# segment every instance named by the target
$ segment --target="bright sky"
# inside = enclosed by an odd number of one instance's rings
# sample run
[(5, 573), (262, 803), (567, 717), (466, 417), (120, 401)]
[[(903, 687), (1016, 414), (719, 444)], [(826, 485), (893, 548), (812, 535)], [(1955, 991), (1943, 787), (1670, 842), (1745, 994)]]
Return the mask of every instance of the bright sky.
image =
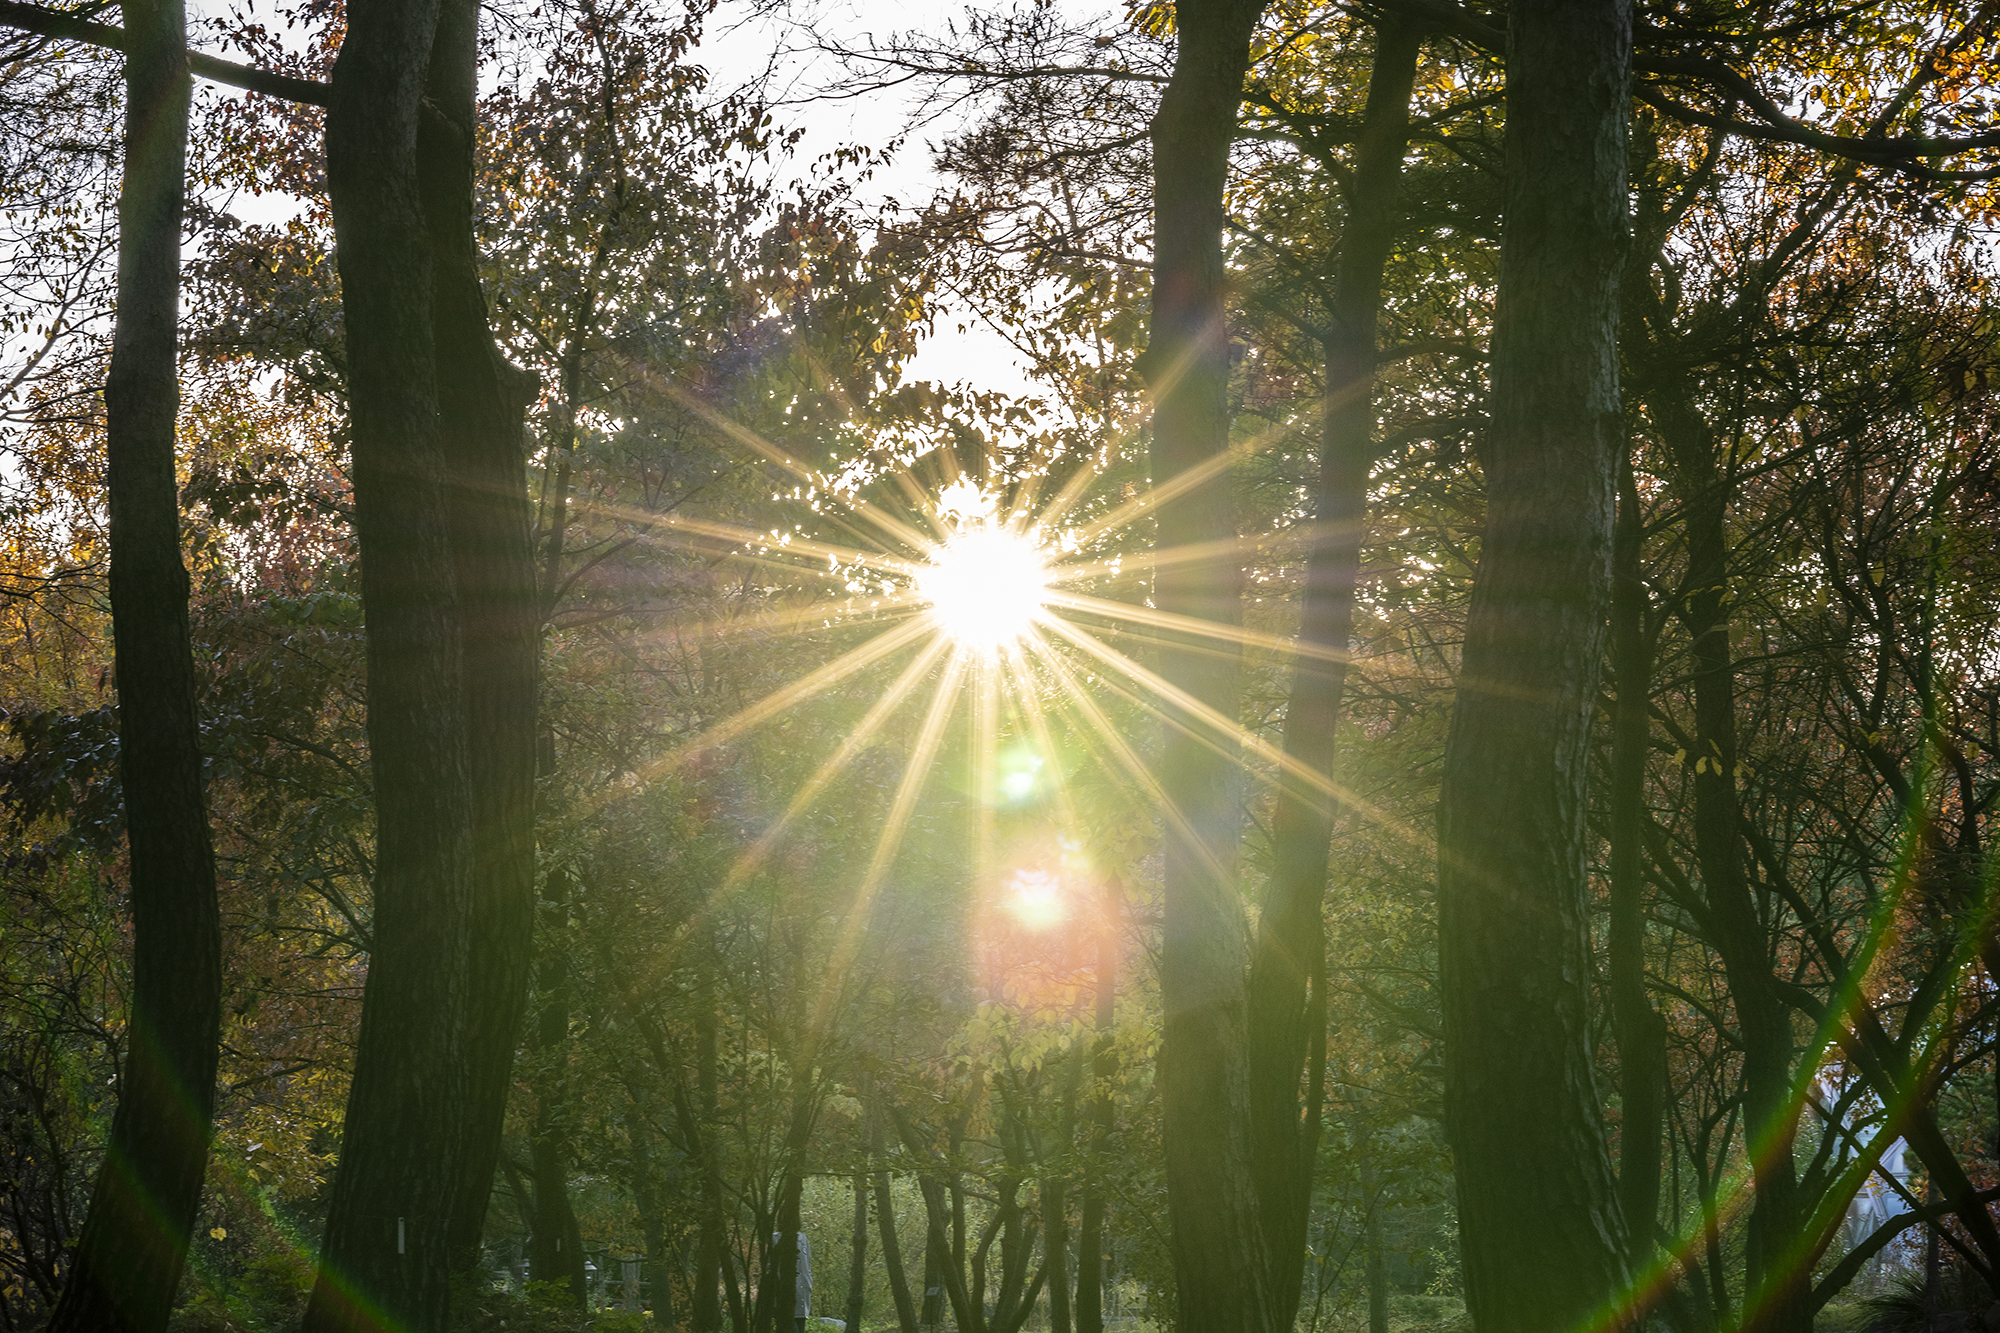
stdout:
[[(775, 51), (789, 53), (779, 64), (772, 95), (790, 104), (777, 109), (778, 121), (807, 126), (799, 157), (806, 162), (845, 143), (882, 148), (903, 136), (906, 142), (889, 169), (878, 172), (862, 192), (864, 200), (920, 204), (934, 194), (943, 180), (932, 168), (931, 144), (952, 134), (962, 121), (950, 118), (910, 129), (916, 98), (899, 90), (842, 99), (822, 99), (815, 95), (840, 72), (829, 59), (800, 49), (808, 40), (802, 29), (807, 18), (831, 39), (848, 45), (913, 29), (936, 31), (958, 7), (904, 0), (801, 0), (780, 16), (757, 18), (747, 0), (726, 0), (708, 23), (707, 36), (694, 58), (709, 68), (719, 88), (737, 87), (763, 74)], [(969, 384), (978, 390), (1025, 394), (1033, 388), (1013, 348), (968, 310), (938, 318), (935, 334), (921, 345), (907, 372), (911, 379)], [(1104, 6), (1072, 2), (1076, 8), (1095, 10)]]

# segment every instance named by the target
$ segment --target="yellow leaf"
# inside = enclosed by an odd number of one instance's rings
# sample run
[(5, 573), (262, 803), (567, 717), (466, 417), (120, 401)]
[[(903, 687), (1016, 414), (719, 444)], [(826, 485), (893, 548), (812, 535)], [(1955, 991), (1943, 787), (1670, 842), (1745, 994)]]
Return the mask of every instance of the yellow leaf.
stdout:
[(212, 1239), (219, 1241), (226, 1239), (227, 1235), (226, 1229), (220, 1226), (216, 1226), (210, 1230), (209, 1234)]

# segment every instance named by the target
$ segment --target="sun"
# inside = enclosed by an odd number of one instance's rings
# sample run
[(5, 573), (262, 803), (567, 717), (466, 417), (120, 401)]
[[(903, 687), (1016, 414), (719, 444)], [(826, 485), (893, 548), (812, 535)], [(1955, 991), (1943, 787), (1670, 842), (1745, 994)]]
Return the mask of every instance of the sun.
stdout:
[(917, 575), (917, 590), (935, 623), (959, 646), (985, 655), (997, 654), (1027, 635), (1050, 596), (1050, 572), (1037, 545), (1026, 536), (995, 527), (981, 526), (961, 530), (931, 552), (929, 560)]

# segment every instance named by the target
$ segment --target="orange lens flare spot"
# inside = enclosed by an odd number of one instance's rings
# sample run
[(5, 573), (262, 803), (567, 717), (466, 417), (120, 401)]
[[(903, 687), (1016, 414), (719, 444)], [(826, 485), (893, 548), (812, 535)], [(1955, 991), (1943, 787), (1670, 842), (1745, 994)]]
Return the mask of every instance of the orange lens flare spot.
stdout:
[(1029, 538), (997, 528), (977, 527), (961, 531), (933, 551), (929, 564), (917, 577), (917, 589), (939, 627), (962, 647), (993, 654), (1024, 636), (1047, 599), (1049, 574), (1038, 547)]

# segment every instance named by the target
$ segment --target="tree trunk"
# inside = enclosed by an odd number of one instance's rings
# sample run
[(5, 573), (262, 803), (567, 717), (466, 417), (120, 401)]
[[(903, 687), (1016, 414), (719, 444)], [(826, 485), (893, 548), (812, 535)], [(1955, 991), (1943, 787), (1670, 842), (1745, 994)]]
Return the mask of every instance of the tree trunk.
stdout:
[(1048, 1181), (1042, 1186), (1043, 1240), (1049, 1301), (1048, 1325), (1051, 1333), (1072, 1333), (1072, 1315), (1068, 1265), (1069, 1234), (1067, 1212), (1068, 1204), (1067, 1191), (1062, 1181)]
[(1467, 1302), (1481, 1333), (1542, 1333), (1588, 1320), (1617, 1298), (1626, 1284), (1623, 1228), (1601, 1129), (1588, 1022), (1587, 895), (1584, 849), (1589, 740), (1609, 602), (1617, 450), (1622, 437), (1617, 355), (1618, 282), (1628, 235), (1624, 148), (1631, 55), (1631, 11), (1625, 0), (1516, 0), (1508, 18), (1505, 215), (1492, 358), (1491, 420), (1486, 453), (1488, 507), (1440, 799), (1440, 985), (1444, 1019), (1447, 1130), (1454, 1152)]
[(561, 873), (551, 873), (545, 890), (544, 921), (538, 965), (539, 1010), (535, 1038), (537, 1111), (531, 1137), (538, 1228), (531, 1237), (530, 1270), (533, 1281), (561, 1285), (563, 1302), (576, 1310), (584, 1309), (586, 1276), (580, 1232), (568, 1194), (569, 1034), (570, 1013), (568, 881)]
[(848, 1288), (844, 1313), (844, 1321), (848, 1329), (859, 1333), (865, 1309), (869, 1207), (869, 1180), (866, 1172), (856, 1172), (853, 1181), (853, 1225)]
[(1098, 931), (1094, 1007), (1095, 1044), (1092, 1072), (1094, 1087), (1090, 1102), (1091, 1129), (1079, 1221), (1074, 1312), (1076, 1333), (1103, 1333), (1103, 1268), (1106, 1237), (1106, 1204), (1102, 1176), (1108, 1161), (1109, 1138), (1115, 1126), (1115, 1106), (1111, 1084), (1117, 1073), (1117, 1058), (1113, 1042), (1123, 885), (1116, 877), (1107, 877), (1103, 887)]
[(367, 625), (368, 730), (378, 823), (373, 942), (358, 1049), (315, 1288), (303, 1326), (312, 1333), (391, 1327), (429, 1333), (446, 1322), (451, 1261), (446, 1237), (464, 1185), (473, 1112), (465, 1019), (471, 984), (470, 931), (477, 857), (461, 637), (432, 312), (437, 253), (424, 218), (417, 136), (439, 8), (434, 0), (357, 0), (334, 71), (327, 124), (327, 168), (343, 293), (356, 524)]
[[(629, 1131), (635, 1144), (633, 1170), (633, 1195), (645, 1248), (641, 1264), (641, 1272), (656, 1326), (663, 1329), (676, 1327), (677, 1318), (673, 1303), (667, 1240), (667, 1207), (657, 1185), (650, 1153), (637, 1146), (649, 1132), (636, 1114), (631, 1117)], [(630, 1299), (627, 1292), (627, 1308), (635, 1308)]]
[[(876, 1219), (885, 1267), (897, 1316), (899, 1333), (918, 1333), (918, 1311), (911, 1294), (903, 1261), (889, 1173), (877, 1168), (873, 1177)], [(879, 1164), (884, 1147), (880, 1105), (874, 1095), (871, 1081), (867, 1106), (870, 1159)]]
[[(1169, 1215), (1180, 1333), (1259, 1333), (1273, 1326), (1262, 1280), (1265, 1249), (1253, 1179), (1245, 1005), (1245, 922), (1235, 876), (1241, 817), (1236, 763), (1176, 729), (1168, 729), (1160, 761), (1161, 788), (1170, 808), (1163, 850), (1164, 901), (1160, 969), (1164, 1032), (1159, 1064)], [(1176, 10), (1178, 37), (1174, 69), (1151, 127), (1155, 192), (1155, 245), (1151, 338), (1141, 364), (1154, 401), (1150, 463), (1156, 486), (1213, 462), (1228, 449), (1230, 363), (1222, 247), (1223, 195), (1252, 34), (1262, 0), (1183, 0)], [(1154, 577), (1154, 600), (1160, 610), (1224, 626), (1241, 622), (1240, 568), (1225, 556), (1162, 566)], [(1168, 636), (1158, 652), (1158, 672), (1167, 682), (1228, 720), (1238, 715), (1238, 662), (1206, 641)], [(1236, 534), (1228, 486), (1202, 486), (1158, 506), (1155, 541), (1161, 551), (1226, 542)]]
[(176, 469), (178, 277), (190, 89), (182, 0), (126, 0), (124, 15), (128, 43), (116, 317), (106, 390), (111, 598), (134, 946), (129, 1038), (117, 1112), (70, 1271), (49, 1326), (53, 1330), (162, 1330), (166, 1325), (199, 1208), (211, 1134), (221, 1001), (221, 944), (214, 861), (205, 806), (188, 610), (189, 580), (181, 556)]
[(1660, 1184), (1666, 1066), (1666, 1026), (1645, 992), (1643, 849), (1646, 760), (1650, 740), (1651, 650), (1646, 627), (1647, 595), (1641, 576), (1643, 515), (1628, 456), (1621, 460), (1612, 592), (1613, 746), (1609, 821), (1611, 904), (1607, 972), (1620, 1061), (1621, 1123), (1618, 1185), (1632, 1268), (1641, 1269), (1654, 1255)]
[(1800, 1263), (1799, 1232), (1803, 1225), (1793, 1151), (1797, 1115), (1792, 1095), (1792, 1011), (1773, 989), (1768, 937), (1745, 873), (1737, 794), (1736, 691), (1729, 618), (1727, 510), (1732, 485), (1717, 463), (1713, 435), (1691, 404), (1664, 393), (1652, 404), (1675, 457), (1676, 480), (1685, 511), (1690, 593), (1685, 615), (1694, 655), (1695, 734), (1694, 823), (1697, 865), (1719, 938), (1713, 942), (1723, 961), (1744, 1050), (1744, 1127), (1755, 1185), (1746, 1252), (1745, 1328), (1781, 1333), (1810, 1333), (1810, 1262)]
[(1381, 1188), (1372, 1180), (1367, 1183), (1370, 1191), (1366, 1204), (1365, 1221), (1365, 1281), (1367, 1297), (1369, 1333), (1388, 1333), (1388, 1288), (1381, 1221)]
[(433, 314), (450, 530), (462, 631), (473, 827), (470, 991), (464, 1044), (469, 1096), (463, 1173), (447, 1241), (458, 1275), (475, 1273), (527, 996), (533, 942), (535, 732), (539, 617), (526, 474), (524, 411), (535, 389), (535, 377), (508, 364), (494, 342), (478, 274), (473, 225), (478, 5), (474, 0), (445, 0), (432, 50), (427, 103), (438, 111), (424, 115), (418, 145), (425, 211), (435, 255)]
[[(1334, 812), (1328, 797), (1289, 778), (1280, 788), (1272, 828), (1272, 870), (1258, 927), (1248, 989), (1256, 1182), (1265, 1247), (1264, 1278), (1275, 1328), (1291, 1327), (1302, 1291), (1312, 1181), (1321, 1127), (1326, 1016), (1323, 906)], [(1332, 329), (1326, 345), (1326, 395), (1315, 532), (1309, 553), (1299, 635), (1300, 646), (1345, 655), (1351, 640), (1375, 423), (1372, 393), (1382, 277), (1400, 215), (1396, 198), (1421, 35), (1416, 25), (1391, 18), (1380, 26), (1342, 237)], [(1295, 660), (1283, 736), (1284, 751), (1315, 773), (1331, 775), (1347, 662), (1301, 652)]]
[(696, 1010), (697, 1076), (700, 1099), (699, 1146), (702, 1175), (700, 1224), (698, 1232), (691, 1314), (694, 1333), (717, 1333), (723, 1327), (723, 1310), (718, 1292), (726, 1262), (726, 1221), (720, 1148), (714, 1131), (718, 1114), (717, 1028), (712, 982), (705, 966), (698, 977)]

